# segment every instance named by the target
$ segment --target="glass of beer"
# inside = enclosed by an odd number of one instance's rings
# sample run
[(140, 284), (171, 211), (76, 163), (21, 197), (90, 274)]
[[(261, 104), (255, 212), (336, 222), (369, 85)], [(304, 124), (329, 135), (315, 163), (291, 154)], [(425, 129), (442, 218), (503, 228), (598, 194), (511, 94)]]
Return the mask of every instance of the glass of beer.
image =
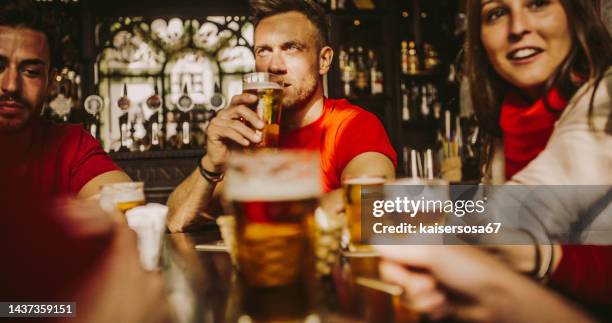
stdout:
[(138, 206), (145, 204), (144, 183), (142, 182), (126, 182), (122, 183), (116, 183), (103, 185), (101, 189), (100, 198), (100, 205), (102, 209), (110, 213), (115, 210), (120, 210), (124, 215), (126, 211)]
[(382, 192), (382, 188), (386, 180), (385, 176), (379, 175), (348, 175), (343, 178), (343, 200), (347, 221), (346, 221), (348, 230), (347, 232), (349, 239), (349, 250), (367, 249), (368, 248), (362, 237), (361, 230), (362, 222), (361, 215), (362, 190), (366, 190)]
[(264, 129), (261, 131), (258, 130), (262, 136), (262, 142), (256, 147), (261, 148), (278, 148), (279, 143), (281, 112), (282, 108), (281, 102), (284, 83), (281, 76), (269, 73), (261, 72), (244, 74), (243, 79), (243, 92), (253, 94), (258, 96), (258, 101), (256, 111), (259, 116), (264, 122)]
[(411, 216), (406, 213), (402, 213), (388, 214), (382, 218), (382, 223), (386, 225), (398, 225), (403, 224), (412, 225), (417, 228), (416, 235), (377, 235), (378, 243), (387, 244), (442, 244), (444, 236), (441, 234), (420, 234), (419, 228), (423, 226), (440, 225), (444, 225), (447, 219), (447, 216), (444, 210), (445, 203), (450, 201), (449, 183), (445, 180), (436, 178), (429, 179), (414, 177), (399, 179), (386, 185), (384, 189), (385, 200), (406, 199), (416, 201), (421, 201), (422, 206), (415, 214)]
[(300, 151), (284, 151), (258, 150), (233, 154), (228, 161), (223, 198), (230, 211), (236, 218), (236, 236), (238, 271), (243, 290), (243, 306), (246, 313), (256, 321), (289, 321), (300, 320), (307, 317), (312, 308), (314, 287), (316, 280), (314, 242), (315, 227), (314, 214), (322, 188), (320, 177), (320, 157), (316, 153)]

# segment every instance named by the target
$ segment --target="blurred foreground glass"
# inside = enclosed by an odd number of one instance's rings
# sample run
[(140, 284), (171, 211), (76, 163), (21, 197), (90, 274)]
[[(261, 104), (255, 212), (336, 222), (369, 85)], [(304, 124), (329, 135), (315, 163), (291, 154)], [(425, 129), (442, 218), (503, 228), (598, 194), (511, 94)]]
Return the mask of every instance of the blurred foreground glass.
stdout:
[(136, 233), (138, 238), (138, 246), (141, 263), (144, 269), (152, 271), (158, 269), (161, 247), (166, 226), (165, 226), (168, 209), (165, 205), (154, 203), (150, 203), (144, 206), (138, 206), (131, 209), (126, 212), (126, 216), (128, 224)]
[[(351, 318), (351, 322), (355, 321), (364, 322), (390, 322), (397, 323), (420, 322), (418, 314), (409, 310), (401, 304), (402, 288), (391, 284), (386, 284), (380, 280), (379, 268), (380, 258), (376, 252), (364, 249), (356, 251), (346, 251), (342, 255), (336, 280), (336, 290), (340, 307), (343, 314)], [(385, 288), (376, 288), (363, 284), (363, 279), (375, 285), (384, 285)], [(392, 290), (396, 293), (390, 293), (388, 289)]]
[(347, 220), (349, 240), (349, 249), (354, 250), (367, 248), (366, 244), (364, 244), (361, 231), (362, 223), (361, 219), (362, 213), (361, 209), (362, 195), (362, 190), (381, 188), (381, 190), (385, 182), (385, 176), (367, 175), (361, 175), (349, 176), (351, 175), (343, 177), (343, 199)]
[(292, 321), (304, 319), (312, 309), (315, 284), (314, 237), (314, 214), (321, 191), (320, 168), (320, 158), (318, 154), (310, 152), (261, 150), (236, 153), (228, 160), (224, 193), (224, 200), (236, 218), (236, 235), (238, 270), (243, 290), (244, 310), (256, 321)]
[(257, 95), (259, 100), (257, 104), (256, 111), (259, 116), (264, 122), (264, 130), (258, 132), (262, 134), (262, 142), (256, 147), (275, 148), (279, 146), (280, 125), (282, 105), (281, 107), (282, 93), (284, 84), (282, 76), (263, 72), (257, 72), (243, 75), (243, 92)]
[[(414, 177), (400, 179), (386, 184), (383, 189), (384, 201), (400, 201), (405, 208), (405, 202), (414, 201), (421, 202), (413, 214), (404, 210), (387, 213), (381, 218), (368, 217), (363, 227), (371, 229), (362, 238), (372, 244), (443, 244), (445, 238), (441, 233), (421, 234), (419, 229), (421, 226), (444, 225), (447, 219), (447, 215), (444, 210), (450, 201), (449, 183), (442, 179), (429, 179)], [(412, 225), (417, 233), (413, 234), (378, 234), (373, 231), (373, 225), (377, 221), (386, 226), (401, 226)], [(372, 214), (371, 207), (365, 213)]]
[(125, 214), (125, 212), (137, 206), (145, 205), (144, 182), (125, 182), (123, 183), (116, 183), (103, 185), (101, 189), (100, 198), (100, 207), (107, 212), (111, 212), (116, 209)]

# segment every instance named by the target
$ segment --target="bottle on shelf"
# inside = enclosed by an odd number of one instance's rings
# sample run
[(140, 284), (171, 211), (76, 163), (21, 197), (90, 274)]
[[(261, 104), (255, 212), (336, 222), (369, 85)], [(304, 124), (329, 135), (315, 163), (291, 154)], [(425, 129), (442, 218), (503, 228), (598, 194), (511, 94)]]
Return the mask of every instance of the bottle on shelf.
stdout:
[(402, 114), (402, 120), (404, 121), (408, 121), (411, 119), (410, 114), (410, 110), (409, 106), (410, 102), (410, 96), (407, 88), (404, 81), (402, 80), (400, 85), (402, 98), (402, 110), (401, 108)]
[(355, 93), (356, 64), (355, 59), (355, 52), (354, 47), (350, 46), (349, 49), (348, 54), (346, 59), (346, 63), (342, 72), (343, 91), (344, 97), (352, 97)]
[(407, 41), (402, 41), (401, 44), (401, 69), (403, 74), (408, 74), (409, 67), (408, 64), (408, 45)]
[(410, 85), (408, 89), (409, 96), (409, 100), (410, 104), (409, 103), (410, 112), (411, 116), (415, 119), (418, 119), (422, 117), (420, 110), (421, 99), (420, 89), (417, 83), (413, 80), (411, 80)]
[(364, 51), (362, 46), (358, 46), (357, 48), (356, 61), (357, 59), (356, 66), (356, 71), (355, 76), (356, 74), (355, 85), (355, 93), (359, 96), (364, 96), (370, 94), (369, 84), (369, 80), (368, 76), (369, 76), (368, 70), (365, 63), (365, 56)]
[(435, 70), (439, 65), (440, 63), (440, 59), (439, 59), (437, 51), (435, 50), (431, 44), (426, 43), (424, 46), (425, 54), (425, 69), (429, 71)]
[(368, 57), (370, 64), (369, 72), (370, 86), (370, 94), (374, 96), (376, 95), (383, 94), (384, 92), (383, 77), (383, 73), (380, 66), (377, 58), (375, 54), (374, 50), (370, 49), (368, 51)]
[(429, 96), (430, 94), (426, 85), (421, 86), (421, 99), (420, 112), (422, 117), (425, 118), (429, 117), (430, 113), (429, 100)]
[(420, 68), (419, 59), (416, 48), (416, 45), (414, 41), (410, 41), (408, 46), (407, 55), (407, 74), (416, 74), (419, 72)]

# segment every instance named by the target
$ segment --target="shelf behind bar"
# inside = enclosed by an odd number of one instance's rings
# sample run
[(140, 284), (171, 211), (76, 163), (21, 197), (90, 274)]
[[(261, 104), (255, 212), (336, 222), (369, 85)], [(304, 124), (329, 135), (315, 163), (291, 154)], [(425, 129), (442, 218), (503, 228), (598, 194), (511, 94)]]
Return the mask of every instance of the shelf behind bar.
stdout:
[(149, 159), (156, 159), (197, 158), (201, 157), (204, 153), (204, 149), (193, 149), (191, 150), (175, 150), (153, 151), (149, 151), (141, 152), (137, 151), (133, 152), (111, 152), (110, 155), (115, 161), (122, 160)]

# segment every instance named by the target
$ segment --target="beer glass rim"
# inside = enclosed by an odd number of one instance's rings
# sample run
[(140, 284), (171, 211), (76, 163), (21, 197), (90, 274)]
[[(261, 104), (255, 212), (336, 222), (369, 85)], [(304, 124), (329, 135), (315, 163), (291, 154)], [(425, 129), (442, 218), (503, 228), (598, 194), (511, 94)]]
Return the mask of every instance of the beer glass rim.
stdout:
[(282, 86), (284, 83), (284, 78), (280, 75), (272, 73), (266, 72), (250, 72), (252, 73), (247, 73), (243, 75), (242, 80), (243, 80), (243, 84), (247, 84), (261, 82), (270, 82), (279, 84)]

